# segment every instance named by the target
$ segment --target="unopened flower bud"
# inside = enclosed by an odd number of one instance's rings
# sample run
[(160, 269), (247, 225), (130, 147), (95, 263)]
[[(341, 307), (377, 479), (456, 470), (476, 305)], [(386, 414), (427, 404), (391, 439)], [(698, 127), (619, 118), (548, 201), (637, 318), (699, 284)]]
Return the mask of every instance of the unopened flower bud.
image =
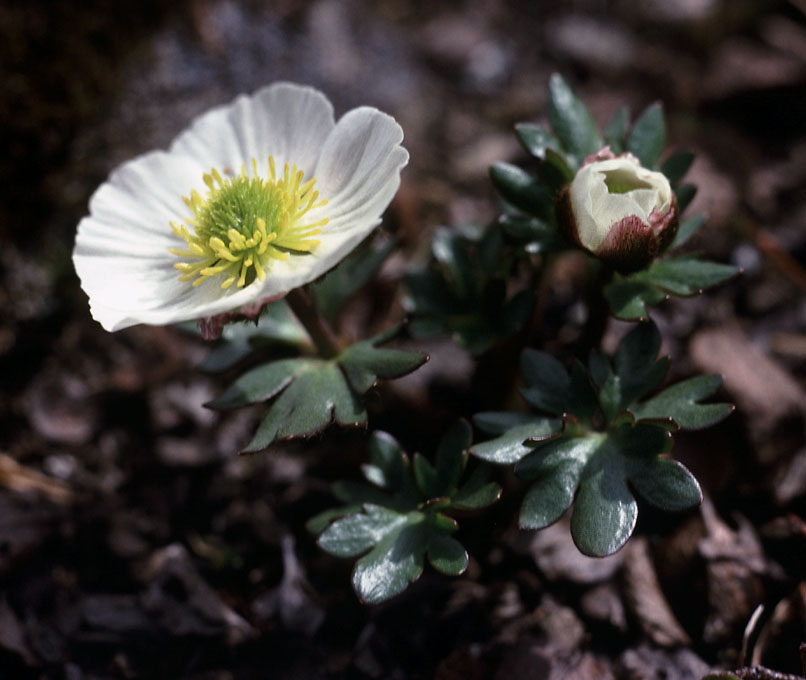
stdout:
[(606, 147), (588, 158), (561, 196), (561, 211), (562, 221), (569, 234), (581, 247), (612, 266), (619, 272), (626, 273), (642, 269), (667, 247), (675, 235), (678, 225), (678, 212), (676, 199), (669, 182), (664, 174), (643, 168), (636, 157), (628, 153), (616, 156)]

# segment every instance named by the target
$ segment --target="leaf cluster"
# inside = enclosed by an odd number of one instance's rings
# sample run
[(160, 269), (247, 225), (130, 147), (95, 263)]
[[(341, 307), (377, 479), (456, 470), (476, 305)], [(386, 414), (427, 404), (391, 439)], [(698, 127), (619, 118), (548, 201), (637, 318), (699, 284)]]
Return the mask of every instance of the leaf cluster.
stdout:
[(531, 482), (519, 512), (522, 528), (541, 529), (553, 523), (573, 504), (571, 531), (576, 545), (585, 555), (600, 556), (608, 555), (622, 547), (634, 529), (638, 509), (634, 491), (655, 506), (667, 510), (681, 510), (699, 503), (702, 497), (698, 483), (684, 466), (666, 457), (672, 447), (672, 432), (682, 429), (700, 429), (724, 419), (734, 408), (727, 403), (703, 404), (699, 402), (715, 394), (721, 383), (720, 376), (701, 376), (677, 383), (653, 395), (664, 379), (669, 365), (667, 357), (658, 358), (661, 340), (656, 326), (650, 322), (637, 325), (623, 338), (612, 358), (593, 351), (587, 366), (576, 360), (569, 370), (549, 354), (528, 349), (522, 354), (521, 371), (524, 383), (521, 393), (535, 413), (489, 412), (476, 415), (474, 423), (494, 438), (472, 446), (471, 454), (491, 463), (514, 464), (517, 475)]
[(352, 583), (361, 601), (376, 603), (397, 595), (421, 575), (426, 560), (439, 572), (457, 576), (467, 569), (468, 554), (454, 536), (459, 524), (447, 513), (485, 507), (497, 501), (501, 492), (500, 486), (488, 480), (488, 467), (482, 464), (476, 464), (470, 474), (466, 474), (471, 436), (470, 424), (461, 419), (450, 428), (439, 443), (433, 463), (419, 453), (410, 458), (392, 436), (383, 432), (374, 432), (369, 441), (369, 463), (361, 467), (366, 482), (337, 482), (332, 492), (345, 505), (324, 512), (309, 521), (308, 530), (319, 535), (318, 545), (329, 554), (347, 558), (359, 556), (352, 574)]

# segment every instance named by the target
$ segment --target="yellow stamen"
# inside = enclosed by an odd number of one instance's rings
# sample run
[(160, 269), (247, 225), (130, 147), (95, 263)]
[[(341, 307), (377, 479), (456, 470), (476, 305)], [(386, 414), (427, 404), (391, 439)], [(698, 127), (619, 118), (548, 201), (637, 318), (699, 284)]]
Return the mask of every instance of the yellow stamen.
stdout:
[(212, 277), (224, 276), (220, 285), (224, 290), (235, 284), (240, 288), (256, 280), (263, 282), (270, 273), (272, 262), (287, 260), (291, 254), (302, 256), (313, 251), (321, 242), (313, 237), (320, 234), (330, 218), (323, 218), (304, 224), (307, 214), (327, 204), (315, 189), (316, 178), (305, 180), (303, 171), (286, 163), (278, 176), (274, 158), (269, 156), (267, 179), (259, 177), (257, 160), (251, 159), (251, 176), (244, 164), (236, 177), (229, 168), (225, 169), (226, 179), (215, 167), (201, 177), (207, 189), (206, 198), (194, 189), (183, 200), (193, 214), (184, 223), (170, 222), (173, 235), (185, 241), (187, 248), (171, 248), (170, 252), (184, 260), (175, 264), (181, 281), (192, 281), (196, 287)]

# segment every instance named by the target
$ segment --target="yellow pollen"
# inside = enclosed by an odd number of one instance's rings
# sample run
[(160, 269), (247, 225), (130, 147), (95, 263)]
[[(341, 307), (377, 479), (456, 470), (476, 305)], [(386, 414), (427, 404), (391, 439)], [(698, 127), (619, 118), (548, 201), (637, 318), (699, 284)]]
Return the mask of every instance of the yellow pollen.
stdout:
[(222, 276), (221, 288), (226, 289), (235, 284), (238, 288), (250, 284), (255, 280), (264, 281), (274, 260), (287, 260), (291, 254), (302, 255), (312, 252), (321, 242), (314, 238), (321, 233), (329, 218), (305, 222), (308, 213), (327, 204), (327, 200), (319, 200), (319, 193), (315, 189), (315, 177), (304, 181), (304, 172), (286, 163), (280, 176), (277, 172), (274, 157), (268, 158), (268, 178), (259, 177), (256, 159), (252, 159), (252, 174), (248, 174), (245, 164), (238, 175), (233, 175), (230, 168), (224, 168), (224, 176), (215, 168), (202, 176), (208, 194), (204, 198), (194, 189), (183, 200), (193, 214), (185, 224), (170, 222), (173, 234), (186, 242), (186, 248), (171, 248), (170, 252), (184, 260), (173, 265), (180, 272), (179, 281), (191, 281), (197, 287), (211, 277)]

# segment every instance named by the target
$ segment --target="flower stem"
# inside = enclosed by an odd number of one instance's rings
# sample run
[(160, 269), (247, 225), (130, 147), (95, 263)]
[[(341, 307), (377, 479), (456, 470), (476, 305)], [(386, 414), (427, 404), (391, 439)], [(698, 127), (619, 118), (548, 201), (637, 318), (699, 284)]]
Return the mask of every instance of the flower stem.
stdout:
[(341, 352), (341, 346), (333, 330), (321, 314), (312, 298), (301, 288), (295, 288), (287, 294), (286, 299), (292, 311), (308, 333), (316, 348), (319, 355), (328, 359), (338, 356)]
[(585, 293), (585, 298), (588, 314), (586, 322), (581, 335), (580, 342), (583, 356), (587, 355), (592, 349), (599, 349), (603, 337), (607, 328), (609, 317), (609, 304), (604, 295), (604, 288), (611, 281), (614, 272), (610, 267), (599, 261), (592, 261), (590, 274)]

